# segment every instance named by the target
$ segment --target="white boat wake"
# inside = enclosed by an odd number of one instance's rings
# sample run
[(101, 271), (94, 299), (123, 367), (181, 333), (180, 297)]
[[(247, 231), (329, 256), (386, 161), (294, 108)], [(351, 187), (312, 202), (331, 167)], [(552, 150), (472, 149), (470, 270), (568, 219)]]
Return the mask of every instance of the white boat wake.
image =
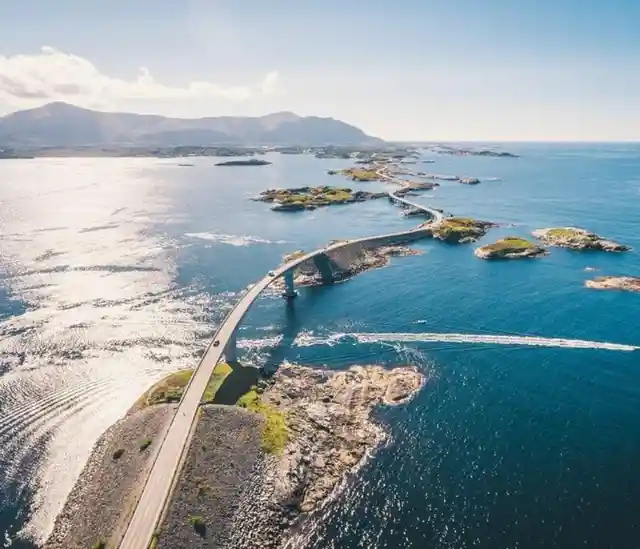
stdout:
[(353, 333), (347, 335), (362, 343), (391, 342), (416, 342), (469, 343), (511, 345), (520, 345), (544, 347), (576, 348), (589, 349), (598, 349), (616, 351), (637, 351), (640, 347), (631, 345), (574, 339), (552, 338), (529, 336), (496, 335), (474, 334), (442, 333)]

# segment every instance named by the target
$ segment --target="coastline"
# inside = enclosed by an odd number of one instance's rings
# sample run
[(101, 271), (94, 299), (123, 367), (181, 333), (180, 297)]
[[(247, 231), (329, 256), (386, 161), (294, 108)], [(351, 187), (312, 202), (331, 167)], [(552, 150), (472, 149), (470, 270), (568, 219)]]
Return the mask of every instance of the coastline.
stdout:
[[(357, 366), (333, 372), (284, 363), (273, 378), (259, 382), (258, 394), (265, 405), (280, 409), (287, 419), (288, 440), (282, 451), (266, 451), (259, 441), (264, 434), (264, 417), (234, 405), (203, 404), (193, 440), (186, 454), (185, 464), (154, 540), (156, 549), (168, 549), (179, 546), (208, 547), (212, 538), (230, 548), (282, 548), (291, 533), (303, 527), (315, 513), (336, 499), (348, 481), (387, 439), (386, 429), (371, 418), (371, 411), (379, 405), (397, 405), (407, 403), (424, 385), (427, 379), (414, 367), (383, 368), (379, 366)], [(84, 549), (100, 542), (107, 547), (117, 546), (159, 446), (153, 442), (162, 438), (177, 407), (173, 404), (154, 404), (141, 409), (140, 404), (157, 384), (142, 395), (127, 414), (101, 436), (44, 544), (43, 549)], [(203, 523), (197, 527), (192, 524), (195, 519)]]

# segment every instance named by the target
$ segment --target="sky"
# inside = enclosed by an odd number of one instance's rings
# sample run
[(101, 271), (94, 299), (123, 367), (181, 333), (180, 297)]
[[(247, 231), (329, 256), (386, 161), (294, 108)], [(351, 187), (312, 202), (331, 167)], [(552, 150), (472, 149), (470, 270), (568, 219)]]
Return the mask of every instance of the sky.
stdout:
[(0, 115), (58, 100), (101, 110), (153, 113), (184, 117), (217, 116), (256, 116), (279, 111), (336, 118), (360, 127), (369, 134), (391, 140), (570, 141), (640, 141), (640, 2), (636, 0), (413, 0), (295, 0), (91, 0), (0, 0)]

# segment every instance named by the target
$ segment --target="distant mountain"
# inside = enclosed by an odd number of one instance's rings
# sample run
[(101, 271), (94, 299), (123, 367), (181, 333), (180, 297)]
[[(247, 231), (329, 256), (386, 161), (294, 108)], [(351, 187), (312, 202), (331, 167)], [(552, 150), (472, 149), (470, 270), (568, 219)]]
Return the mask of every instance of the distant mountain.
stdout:
[(382, 140), (367, 135), (360, 129), (332, 118), (302, 117), (290, 112), (281, 112), (259, 117), (212, 117), (192, 119), (171, 118), (155, 115), (102, 112), (81, 108), (60, 102), (54, 102), (35, 109), (19, 111), (0, 118), (0, 146), (15, 148), (102, 146), (155, 146), (159, 147), (187, 145), (199, 146), (214, 145), (244, 145), (248, 146), (269, 145), (277, 146), (300, 145), (316, 146), (329, 145), (382, 145)]

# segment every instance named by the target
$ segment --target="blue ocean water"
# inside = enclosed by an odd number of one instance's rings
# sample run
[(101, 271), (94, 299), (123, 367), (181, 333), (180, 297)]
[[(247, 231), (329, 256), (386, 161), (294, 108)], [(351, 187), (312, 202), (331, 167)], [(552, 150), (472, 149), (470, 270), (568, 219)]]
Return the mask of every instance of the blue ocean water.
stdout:
[[(473, 257), (474, 245), (454, 246), (428, 241), (416, 244), (422, 255), (395, 259), (389, 266), (327, 288), (304, 289), (290, 308), (277, 294), (264, 296), (249, 312), (241, 331), (242, 360), (259, 366), (291, 361), (330, 369), (355, 364), (416, 364), (430, 379), (422, 392), (407, 406), (379, 409), (375, 414), (390, 430), (391, 442), (372, 457), (320, 517), (301, 548), (431, 548), (638, 547), (640, 480), (635, 462), (640, 452), (640, 354), (590, 349), (414, 342), (357, 343), (343, 334), (395, 332), (530, 335), (639, 345), (640, 295), (586, 289), (583, 281), (598, 274), (640, 274), (640, 145), (517, 144), (504, 147), (522, 156), (516, 159), (434, 156), (435, 163), (407, 167), (436, 173), (480, 177), (477, 187), (448, 182), (416, 199), (452, 213), (501, 222), (483, 241), (549, 226), (579, 225), (634, 247), (628, 254), (583, 253), (554, 248), (548, 257), (529, 261), (487, 262)], [(194, 159), (194, 167), (179, 167), (173, 159), (48, 159), (0, 163), (0, 413), (0, 532), (11, 547), (22, 547), (18, 532), (38, 540), (45, 536), (98, 436), (123, 413), (147, 386), (168, 371), (195, 364), (217, 324), (241, 292), (294, 249), (311, 249), (328, 241), (399, 230), (417, 223), (385, 200), (294, 214), (271, 213), (268, 205), (247, 200), (265, 188), (344, 183), (325, 171), (351, 165), (349, 161), (271, 154), (272, 165), (258, 168), (214, 168), (212, 159)], [(386, 185), (349, 183), (369, 189)]]

